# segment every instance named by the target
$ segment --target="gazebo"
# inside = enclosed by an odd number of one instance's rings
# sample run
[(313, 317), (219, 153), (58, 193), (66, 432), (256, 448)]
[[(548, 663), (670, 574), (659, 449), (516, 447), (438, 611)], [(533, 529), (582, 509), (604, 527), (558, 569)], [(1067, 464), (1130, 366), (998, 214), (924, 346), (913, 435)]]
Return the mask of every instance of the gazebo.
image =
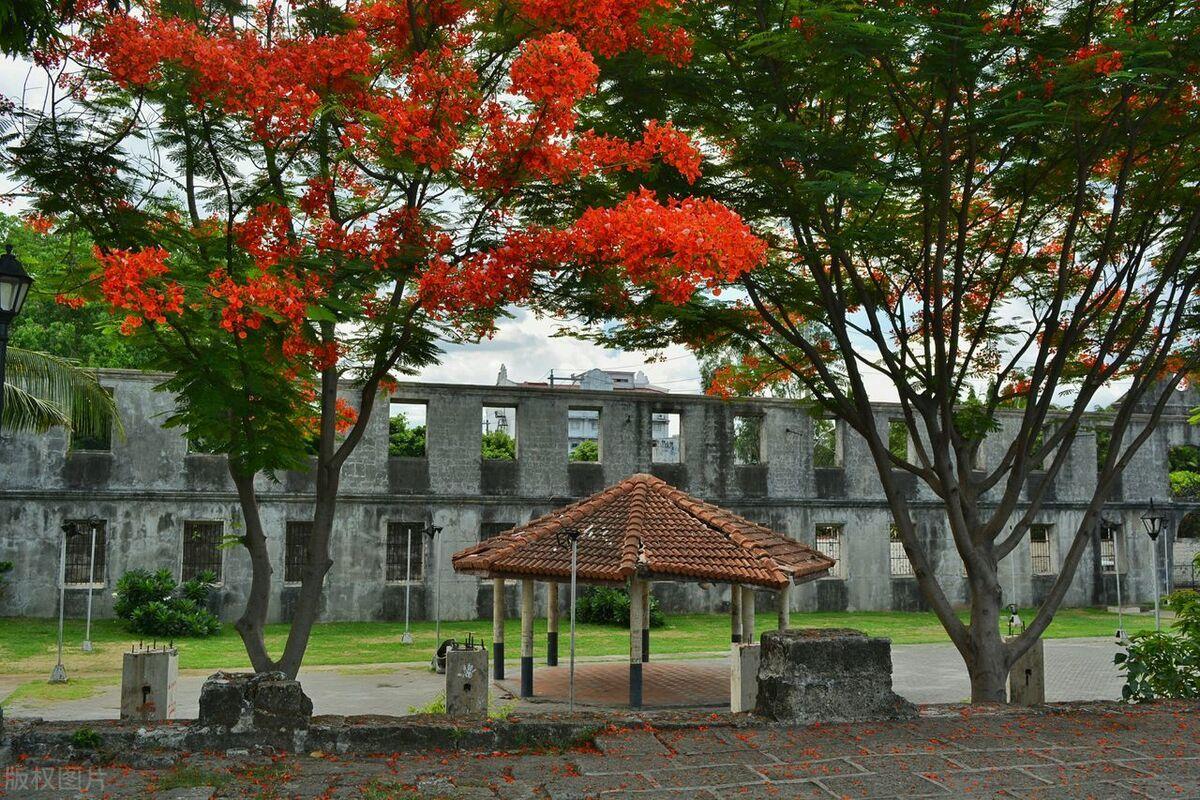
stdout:
[(779, 594), (779, 625), (786, 628), (791, 586), (825, 576), (835, 561), (816, 550), (733, 513), (693, 497), (649, 474), (636, 474), (600, 492), (456, 553), (451, 560), (456, 571), (493, 580), (493, 655), (495, 679), (504, 679), (504, 600), (506, 580), (521, 581), (521, 697), (533, 696), (533, 628), (536, 581), (547, 582), (547, 664), (557, 664), (558, 585), (571, 579), (571, 546), (563, 544), (574, 536), (578, 540), (577, 582), (627, 587), (630, 595), (630, 642), (629, 703), (634, 708), (642, 706), (642, 663), (649, 660), (649, 599), (651, 582), (661, 580), (731, 584), (731, 641), (754, 640), (754, 589), (771, 589)]

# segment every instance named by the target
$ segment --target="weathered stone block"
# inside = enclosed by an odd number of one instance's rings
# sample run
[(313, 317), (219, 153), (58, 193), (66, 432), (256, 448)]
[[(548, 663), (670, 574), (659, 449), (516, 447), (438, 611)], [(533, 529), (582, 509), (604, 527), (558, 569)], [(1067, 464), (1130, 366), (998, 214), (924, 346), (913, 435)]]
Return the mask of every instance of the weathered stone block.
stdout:
[(1011, 667), (1008, 680), (1009, 702), (1014, 705), (1027, 707), (1045, 704), (1045, 675), (1043, 639), (1038, 639)]
[(782, 631), (767, 631), (762, 634), (756, 713), (773, 720), (797, 723), (915, 718), (916, 707), (892, 691), (892, 667), (889, 639), (865, 636), (862, 632), (846, 629), (790, 629)]
[(449, 649), (446, 654), (446, 714), (451, 717), (470, 715), (486, 715), (488, 707), (489, 684), (488, 673), (488, 651), (481, 646), (471, 649)]
[(240, 730), (261, 729), (307, 729), (312, 715), (312, 702), (304, 693), (298, 681), (290, 680), (281, 672), (257, 673), (234, 673), (218, 672), (208, 678), (202, 687), (199, 705), (199, 724)]
[(175, 715), (178, 674), (178, 651), (174, 648), (157, 648), (123, 653), (120, 718), (142, 721), (159, 721), (173, 719)]

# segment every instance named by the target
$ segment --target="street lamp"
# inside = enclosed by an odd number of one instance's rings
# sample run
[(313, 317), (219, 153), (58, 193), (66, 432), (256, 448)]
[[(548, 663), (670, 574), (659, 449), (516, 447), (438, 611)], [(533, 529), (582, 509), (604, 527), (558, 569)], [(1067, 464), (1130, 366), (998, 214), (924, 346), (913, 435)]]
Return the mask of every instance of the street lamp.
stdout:
[(82, 644), (82, 652), (92, 652), (92, 643), (90, 639), (90, 626), (92, 615), (92, 601), (94, 582), (94, 572), (97, 532), (102, 523), (96, 515), (91, 515), (87, 521), (91, 536), (90, 546), (89, 575), (86, 617), (85, 638)]
[(444, 529), (440, 526), (435, 526), (431, 524), (422, 531), (430, 540), (430, 551), (434, 556), (435, 594), (435, 653), (434, 658), (435, 664), (437, 659), (437, 650), (441, 647), (440, 630), (440, 540), (436, 539), (436, 535)]
[(12, 244), (6, 244), (4, 254), (0, 256), (0, 428), (2, 428), (6, 353), (10, 324), (21, 311), (33, 280), (24, 269), (21, 263), (13, 253)]
[(555, 530), (556, 546), (565, 548), (569, 544), (571, 551), (570, 606), (569, 704), (569, 711), (573, 714), (575, 696), (574, 685), (576, 645), (576, 605), (578, 562), (578, 543), (581, 533), (577, 528), (571, 527), (564, 529)]
[(1118, 626), (1114, 636), (1118, 643), (1123, 643), (1126, 639), (1126, 635), (1123, 622), (1122, 578), (1120, 564), (1120, 558), (1121, 543), (1119, 536), (1122, 525), (1121, 521), (1111, 521), (1101, 516), (1099, 522), (1101, 530), (1101, 536), (1106, 530), (1111, 539), (1113, 550), (1113, 567), (1115, 582), (1118, 612)]
[(1166, 516), (1155, 509), (1153, 498), (1151, 498), (1148, 509), (1141, 517), (1142, 522), (1151, 543), (1151, 547), (1154, 590), (1154, 602), (1156, 630), (1161, 630), (1158, 554), (1157, 540), (1164, 527)]

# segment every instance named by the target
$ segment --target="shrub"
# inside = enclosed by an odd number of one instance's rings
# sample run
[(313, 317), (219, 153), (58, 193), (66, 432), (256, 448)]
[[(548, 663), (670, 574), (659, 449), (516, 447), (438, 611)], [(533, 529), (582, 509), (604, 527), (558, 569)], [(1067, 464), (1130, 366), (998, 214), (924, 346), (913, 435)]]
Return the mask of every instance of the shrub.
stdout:
[(1193, 498), (1200, 497), (1200, 472), (1177, 470), (1169, 473), (1169, 480), (1172, 495), (1177, 498)]
[(92, 728), (87, 726), (84, 726), (77, 729), (72, 733), (70, 741), (75, 748), (83, 750), (94, 750), (99, 749), (102, 743), (102, 738), (100, 734)]
[(484, 459), (499, 460), (516, 460), (516, 440), (501, 429), (484, 433), (481, 440), (481, 454)]
[(576, 462), (595, 462), (599, 460), (598, 443), (592, 440), (584, 440), (575, 446), (569, 453), (569, 460)]
[(1114, 659), (1125, 675), (1126, 683), (1122, 690), (1123, 699), (1130, 702), (1143, 702), (1158, 698), (1173, 699), (1200, 699), (1200, 593), (1190, 590), (1174, 592), (1165, 599), (1165, 605), (1177, 614), (1172, 630), (1142, 632), (1133, 635), (1125, 652), (1118, 653)]
[(114, 613), (127, 623), (129, 630), (142, 635), (168, 638), (185, 637), (204, 637), (216, 634), (220, 629), (219, 619), (205, 608), (215, 577), (211, 572), (205, 572), (179, 585), (168, 570), (151, 571), (136, 569), (126, 573), (118, 580), (115, 594)]
[[(596, 624), (616, 625), (628, 627), (630, 604), (628, 592), (623, 589), (611, 587), (590, 587), (577, 598), (576, 615), (578, 621)], [(665, 625), (665, 618), (655, 597), (650, 595), (650, 628), (656, 628)]]

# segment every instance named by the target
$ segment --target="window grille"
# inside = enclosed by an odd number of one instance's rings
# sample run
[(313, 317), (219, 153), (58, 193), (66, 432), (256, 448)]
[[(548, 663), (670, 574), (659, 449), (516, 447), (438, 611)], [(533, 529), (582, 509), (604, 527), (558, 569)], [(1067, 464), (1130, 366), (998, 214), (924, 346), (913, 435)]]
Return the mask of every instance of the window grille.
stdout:
[(92, 568), (92, 528), (89, 520), (70, 520), (69, 523), (74, 525), (78, 535), (69, 535), (66, 540), (66, 550), (64, 584), (69, 585), (89, 585), (89, 578), (96, 584), (103, 584), (105, 580), (107, 537), (106, 533), (107, 523), (102, 519), (96, 526), (94, 571)]
[(313, 523), (309, 521), (288, 521), (286, 525), (285, 538), (285, 558), (284, 581), (288, 583), (299, 583), (302, 579), (303, 571), (307, 558), (308, 543), (312, 533)]
[(1045, 575), (1054, 573), (1049, 525), (1032, 525), (1030, 529), (1030, 544), (1031, 566), (1033, 574)]
[(816, 526), (816, 549), (823, 554), (835, 560), (835, 565), (829, 572), (830, 577), (843, 578), (845, 573), (842, 557), (842, 526), (835, 524), (822, 524)]
[(893, 576), (910, 576), (914, 574), (912, 566), (905, 551), (898, 527), (893, 524), (890, 529), (890, 571)]
[(224, 533), (222, 522), (204, 521), (184, 521), (183, 552), (181, 578), (185, 581), (193, 578), (206, 571), (214, 574), (217, 582), (222, 581), (222, 552), (221, 545)]
[[(387, 582), (401, 582), (406, 580), (419, 581), (423, 579), (424, 559), (424, 527), (421, 523), (389, 522), (387, 532), (385, 569)], [(406, 558), (406, 548), (410, 548), (411, 565)]]

